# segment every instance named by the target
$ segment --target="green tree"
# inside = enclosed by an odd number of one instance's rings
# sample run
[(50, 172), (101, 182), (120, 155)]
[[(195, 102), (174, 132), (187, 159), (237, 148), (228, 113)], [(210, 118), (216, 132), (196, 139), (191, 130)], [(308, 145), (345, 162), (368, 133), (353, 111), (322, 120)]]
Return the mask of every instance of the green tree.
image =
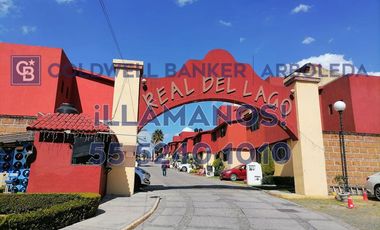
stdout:
[[(161, 129), (156, 129), (152, 134), (151, 142), (156, 145), (157, 144), (163, 141), (164, 139), (164, 135)], [(154, 150), (153, 157), (153, 161), (155, 156), (155, 155), (159, 153), (159, 152), (163, 150), (161, 149), (154, 149), (153, 152)]]
[(215, 176), (221, 175), (220, 174), (220, 172), (223, 171), (223, 170), (225, 167), (223, 162), (221, 158), (219, 157), (220, 158), (215, 159), (212, 164), (213, 168), (214, 166), (215, 172)]
[(153, 144), (156, 144), (163, 141), (164, 137), (164, 135), (161, 129), (157, 129), (153, 132), (152, 136), (152, 139), (151, 140)]

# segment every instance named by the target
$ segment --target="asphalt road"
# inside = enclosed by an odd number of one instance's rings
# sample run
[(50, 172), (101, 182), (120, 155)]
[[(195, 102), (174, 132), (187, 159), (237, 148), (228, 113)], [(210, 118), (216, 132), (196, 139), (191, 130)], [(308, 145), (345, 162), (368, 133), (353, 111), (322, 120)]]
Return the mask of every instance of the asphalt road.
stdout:
[(274, 197), (262, 191), (239, 185), (226, 181), (220, 181), (216, 179), (197, 176), (177, 171), (173, 169), (169, 169), (166, 177), (162, 176), (160, 167), (156, 165), (147, 165), (144, 169), (150, 172), (152, 176), (152, 185), (146, 188), (154, 194), (161, 197), (160, 203), (153, 215), (136, 228), (145, 230), (154, 229), (258, 229), (327, 229), (332, 230), (349, 229), (353, 228), (327, 215), (308, 210), (296, 204), (280, 198)]

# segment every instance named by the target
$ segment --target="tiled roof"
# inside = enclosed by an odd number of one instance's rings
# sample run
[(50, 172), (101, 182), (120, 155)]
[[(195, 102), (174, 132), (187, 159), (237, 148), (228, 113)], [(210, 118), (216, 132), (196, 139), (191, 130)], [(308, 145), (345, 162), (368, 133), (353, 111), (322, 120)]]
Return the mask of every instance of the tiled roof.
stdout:
[(53, 114), (46, 114), (39, 117), (31, 125), (27, 127), (27, 130), (33, 130), (40, 131), (38, 130), (53, 131), (62, 131), (69, 130), (75, 132), (85, 132), (89, 133), (102, 132), (108, 132), (110, 131), (109, 127), (103, 124), (95, 125), (95, 120), (83, 114), (69, 114), (55, 113)]

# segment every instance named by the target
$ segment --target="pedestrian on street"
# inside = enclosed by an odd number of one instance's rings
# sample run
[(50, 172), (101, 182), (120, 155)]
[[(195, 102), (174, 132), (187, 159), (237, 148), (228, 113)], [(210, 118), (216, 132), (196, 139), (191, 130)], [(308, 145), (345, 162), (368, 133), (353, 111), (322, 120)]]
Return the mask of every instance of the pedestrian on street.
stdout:
[(166, 176), (167, 166), (164, 161), (161, 166), (163, 176)]

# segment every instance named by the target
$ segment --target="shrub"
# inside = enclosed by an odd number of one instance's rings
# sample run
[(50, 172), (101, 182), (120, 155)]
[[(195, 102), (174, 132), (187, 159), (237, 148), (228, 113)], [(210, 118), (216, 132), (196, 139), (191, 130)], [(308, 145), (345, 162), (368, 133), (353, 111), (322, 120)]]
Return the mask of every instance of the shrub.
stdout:
[(191, 168), (190, 173), (198, 173), (200, 171), (197, 169), (192, 169)]
[(335, 183), (336, 183), (340, 186), (344, 184), (344, 179), (342, 175), (336, 175), (334, 179)]
[(261, 164), (263, 173), (265, 176), (273, 175), (275, 170), (275, 167), (273, 158), (272, 153), (269, 147), (264, 151), (263, 152), (261, 160)]
[[(100, 194), (84, 193), (82, 194), (20, 194), (2, 195), (0, 196), (1, 202), (13, 202), (10, 200), (15, 199), (19, 201), (13, 203), (19, 207), (11, 208), (6, 208), (11, 214), (0, 216), (0, 229), (58, 229), (77, 222), (95, 215), (100, 201)], [(21, 206), (27, 206), (31, 208), (30, 211)], [(51, 201), (55, 199), (58, 201), (55, 204)], [(42, 202), (46, 199), (46, 203)], [(22, 200), (23, 203), (19, 202)]]
[(271, 185), (275, 184), (274, 183), (273, 176), (271, 175), (264, 175), (262, 180), (262, 184)]
[(54, 205), (66, 202), (75, 199), (79, 199), (79, 195), (69, 194), (2, 194), (0, 197), (0, 214), (16, 214), (50, 207)]
[(225, 166), (221, 158), (218, 158), (214, 160), (212, 164), (212, 165), (215, 169), (215, 171), (214, 175), (216, 176), (220, 175), (220, 172), (224, 170)]

